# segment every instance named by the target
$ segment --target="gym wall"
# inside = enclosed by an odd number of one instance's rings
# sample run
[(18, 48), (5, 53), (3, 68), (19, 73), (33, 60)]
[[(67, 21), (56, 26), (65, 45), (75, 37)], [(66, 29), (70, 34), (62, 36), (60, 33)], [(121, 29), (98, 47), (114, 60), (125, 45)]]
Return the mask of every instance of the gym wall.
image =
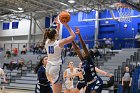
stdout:
[[(108, 38), (112, 38), (114, 42), (114, 49), (129, 48), (133, 47), (137, 47), (136, 40), (134, 40), (134, 38), (137, 32), (140, 28), (140, 18), (132, 18), (132, 22), (128, 23), (124, 23), (120, 22), (117, 21), (112, 19), (113, 20), (105, 20), (99, 21), (99, 37), (98, 37), (99, 39)], [(78, 14), (73, 15), (72, 13), (71, 15), (71, 22), (70, 20), (69, 24), (72, 28), (74, 31), (74, 27), (78, 26), (79, 28), (80, 26), (81, 33), (83, 37), (84, 40), (94, 40), (95, 23), (95, 21), (87, 21), (89, 22), (78, 21)], [(100, 12), (99, 17), (100, 19), (105, 18), (112, 18), (110, 12), (107, 10), (105, 10)], [(62, 37), (64, 38), (68, 36), (69, 35), (68, 32), (64, 26), (63, 31)], [(139, 15), (140, 13), (140, 12), (139, 12), (135, 10), (132, 12), (134, 12), (134, 16)], [(87, 43), (89, 47), (89, 48), (93, 48), (93, 43), (92, 41), (92, 45), (90, 41), (90, 43), (91, 44)], [(115, 10), (113, 11), (115, 16), (118, 16), (117, 11)], [(92, 12), (93, 19), (95, 19), (95, 14), (94, 16)], [(127, 28), (124, 27), (125, 24), (127, 24)], [(78, 40), (77, 36), (76, 39), (77, 40)], [(94, 10), (93, 12), (95, 12)], [(133, 27), (133, 31), (132, 29)], [(107, 21), (109, 22), (106, 22)]]
[[(10, 25), (9, 29), (5, 30), (3, 30), (3, 22), (0, 23), (0, 47), (4, 47), (4, 42), (5, 43), (27, 43), (28, 41), (28, 36), (30, 29), (30, 20), (25, 19), (21, 19), (23, 20), (19, 21), (18, 28), (16, 29), (12, 29), (12, 22), (8, 22), (10, 23), (9, 27)], [(37, 42), (42, 39), (42, 32), (40, 28), (44, 29), (45, 27), (45, 18), (41, 18), (43, 19), (39, 19), (36, 21), (37, 23), (36, 25), (34, 20), (33, 19), (32, 25), (31, 38), (31, 42)], [(11, 44), (6, 44), (5, 48), (6, 46), (6, 48), (10, 48), (11, 46)], [(13, 44), (13, 47), (17, 47), (17, 44)], [(19, 46), (22, 47), (22, 44)]]

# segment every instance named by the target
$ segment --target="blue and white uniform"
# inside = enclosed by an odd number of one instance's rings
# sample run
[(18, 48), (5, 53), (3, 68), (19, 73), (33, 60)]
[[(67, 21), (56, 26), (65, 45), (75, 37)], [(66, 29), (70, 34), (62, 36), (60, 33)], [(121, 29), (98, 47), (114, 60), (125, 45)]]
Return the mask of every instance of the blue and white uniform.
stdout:
[(61, 55), (62, 49), (59, 45), (59, 40), (52, 41), (49, 39), (48, 38), (45, 44), (45, 47), (47, 51), (48, 57), (48, 62), (46, 68), (46, 74), (50, 82), (51, 80), (53, 84), (57, 83), (62, 83), (63, 74), (62, 73), (62, 62)]

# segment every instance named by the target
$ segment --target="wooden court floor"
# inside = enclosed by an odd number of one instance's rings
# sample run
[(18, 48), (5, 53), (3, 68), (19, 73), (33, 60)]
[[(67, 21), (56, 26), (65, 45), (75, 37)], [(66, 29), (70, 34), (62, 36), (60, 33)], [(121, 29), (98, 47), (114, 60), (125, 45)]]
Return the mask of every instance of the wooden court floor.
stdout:
[(22, 90), (10, 89), (3, 89), (5, 90), (0, 90), (0, 93), (34, 93), (34, 91), (30, 91)]

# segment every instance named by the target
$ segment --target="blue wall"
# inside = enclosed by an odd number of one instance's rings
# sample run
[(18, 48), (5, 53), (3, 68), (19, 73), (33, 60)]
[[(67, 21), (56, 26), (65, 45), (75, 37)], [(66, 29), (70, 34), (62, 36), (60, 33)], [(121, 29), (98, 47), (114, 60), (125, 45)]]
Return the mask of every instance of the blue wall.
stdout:
[[(140, 22), (140, 18), (134, 18), (133, 17), (132, 22), (128, 23), (119, 22), (114, 20), (108, 20), (109, 23), (107, 24), (105, 24), (105, 21), (100, 21), (100, 32), (99, 37), (100, 39), (105, 38), (109, 38), (109, 37), (113, 39), (114, 40), (115, 48), (116, 49), (120, 49), (120, 47), (124, 48), (137, 47), (136, 43), (136, 39), (135, 41), (134, 38), (138, 30), (138, 25)], [(111, 16), (108, 10), (106, 10), (100, 13), (100, 18), (111, 18)], [(140, 12), (136, 11), (134, 11), (134, 15), (136, 15), (140, 14)], [(114, 9), (114, 12), (115, 16), (118, 16), (118, 14)], [(126, 29), (124, 26), (126, 23), (128, 26)], [(101, 30), (103, 29), (106, 31)], [(131, 29), (134, 28), (134, 30)], [(139, 26), (140, 28), (140, 25)]]
[[(95, 22), (94, 21), (84, 22), (78, 22), (78, 14), (71, 14), (71, 19), (69, 23), (68, 23), (73, 30), (75, 30), (75, 27), (79, 27), (80, 29), (81, 34), (86, 43), (87, 44), (89, 45), (89, 48), (93, 48), (94, 42), (93, 43), (94, 37), (95, 26), (94, 28)], [(65, 27), (63, 27), (62, 37), (65, 38), (70, 35), (69, 34), (69, 33)], [(95, 15), (89, 14), (88, 15), (89, 19), (91, 16), (94, 17), (95, 17)], [(79, 40), (78, 35), (75, 40)], [(89, 40), (92, 40), (92, 42), (87, 41)]]
[[(109, 23), (108, 24), (104, 23), (107, 22), (104, 20), (99, 22), (99, 37), (98, 37), (99, 39), (108, 38), (112, 38), (114, 42), (115, 46), (114, 49), (126, 48), (135, 47), (133, 46), (137, 47), (136, 42), (134, 39), (135, 36), (137, 32), (140, 28), (140, 18), (133, 18), (131, 23), (125, 23), (119, 22), (115, 20), (108, 20)], [(73, 28), (78, 27), (80, 27), (81, 33), (83, 37), (84, 40), (94, 40), (95, 23), (95, 21), (91, 21), (85, 22), (78, 21), (78, 14), (71, 14), (71, 19), (69, 23), (68, 23), (73, 30), (76, 30)], [(112, 18), (110, 12), (107, 10), (103, 10), (105, 11), (100, 12), (100, 19), (105, 18)], [(69, 36), (69, 34), (66, 28), (64, 26), (63, 28), (63, 32), (62, 37), (65, 38), (68, 36)], [(93, 18), (94, 20), (95, 16), (95, 11), (92, 11), (94, 12), (88, 14), (88, 18)], [(88, 44), (89, 44), (89, 48), (93, 48), (94, 43), (93, 42), (93, 41), (89, 43), (89, 41), (85, 42)], [(139, 12), (135, 10), (134, 13), (134, 15), (139, 15), (140, 13), (140, 12)], [(118, 14), (116, 10), (112, 11), (114, 12), (115, 16), (118, 16)], [(129, 26), (126, 28), (124, 28), (124, 24), (126, 24)], [(78, 38), (77, 36), (75, 40), (78, 40)], [(132, 31), (132, 28), (134, 28), (134, 31)]]

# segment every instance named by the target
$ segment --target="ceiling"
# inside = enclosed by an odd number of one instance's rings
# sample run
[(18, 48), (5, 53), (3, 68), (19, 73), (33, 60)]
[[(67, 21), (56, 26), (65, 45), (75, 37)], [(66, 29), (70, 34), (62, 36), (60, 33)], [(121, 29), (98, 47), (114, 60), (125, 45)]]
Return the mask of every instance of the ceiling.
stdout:
[[(74, 11), (74, 12), (83, 11), (89, 12), (91, 10), (96, 10), (100, 11), (106, 8), (111, 9), (112, 9), (112, 4), (121, 1), (119, 0), (73, 0), (76, 2), (74, 3), (69, 3), (68, 0), (0, 0), (0, 20), (6, 20), (19, 19), (19, 20), (23, 18), (27, 18), (28, 19), (31, 12), (34, 18), (39, 18), (47, 16), (50, 16), (58, 13), (63, 10)], [(22, 8), (24, 10), (19, 10), (18, 8)]]

